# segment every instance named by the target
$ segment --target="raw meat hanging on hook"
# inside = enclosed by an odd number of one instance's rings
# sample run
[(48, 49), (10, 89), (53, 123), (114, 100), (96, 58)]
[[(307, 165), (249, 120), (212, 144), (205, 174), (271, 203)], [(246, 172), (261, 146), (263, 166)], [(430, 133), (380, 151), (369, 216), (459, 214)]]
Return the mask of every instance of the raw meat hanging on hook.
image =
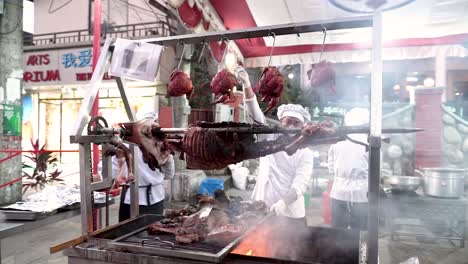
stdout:
[(307, 72), (308, 77), (310, 84), (312, 88), (318, 88), (324, 85), (329, 85), (329, 89), (331, 90), (334, 95), (336, 95), (336, 73), (333, 67), (332, 63), (322, 59), (323, 52), (325, 44), (327, 33), (327, 29), (323, 27), (324, 36), (319, 59), (319, 63), (312, 65), (312, 69)]
[(254, 93), (261, 93), (262, 97), (261, 101), (264, 102), (269, 101), (268, 107), (264, 112), (265, 114), (275, 107), (278, 103), (284, 87), (283, 81), (284, 79), (277, 67), (270, 67), (271, 58), (273, 53), (276, 37), (273, 32), (269, 34), (274, 38), (272, 47), (270, 53), (270, 57), (267, 68), (265, 68), (259, 81), (254, 87)]
[(308, 77), (310, 84), (312, 88), (318, 88), (324, 85), (329, 85), (329, 89), (331, 90), (333, 94), (336, 94), (336, 82), (335, 84), (336, 77), (336, 73), (331, 62), (324, 60), (312, 66), (312, 69), (307, 72)]
[(193, 86), (192, 81), (188, 75), (184, 72), (180, 70), (181, 63), (183, 59), (185, 52), (186, 44), (182, 43), (184, 45), (180, 60), (176, 69), (172, 72), (170, 76), (170, 80), (168, 85), (167, 96), (170, 97), (176, 97), (180, 96), (185, 95), (189, 98), (191, 98), (193, 91)]
[(217, 73), (211, 82), (211, 89), (217, 98), (214, 104), (219, 103), (227, 103), (235, 101), (235, 97), (233, 93), (234, 88), (236, 84), (235, 76), (226, 69), (222, 69)]
[(284, 87), (283, 82), (283, 77), (277, 67), (268, 67), (264, 69), (264, 70), (259, 82), (254, 86), (254, 93), (261, 93), (262, 97), (261, 101), (264, 102), (269, 101), (268, 108), (263, 112), (266, 113), (275, 107), (278, 103)]
[[(211, 81), (210, 88), (217, 98), (213, 104), (220, 103), (230, 103), (236, 101), (235, 97), (233, 93), (236, 83), (236, 79), (234, 75), (225, 68), (220, 68), (217, 73)], [(220, 64), (221, 66), (224, 62), (224, 60), (229, 47), (229, 46), (227, 42)], [(222, 40), (228, 42), (228, 40), (224, 39)]]
[(176, 69), (171, 74), (167, 92), (169, 97), (176, 97), (180, 96), (185, 95), (189, 98), (192, 96), (193, 92), (193, 86), (192, 81), (188, 75), (184, 72), (180, 70)]

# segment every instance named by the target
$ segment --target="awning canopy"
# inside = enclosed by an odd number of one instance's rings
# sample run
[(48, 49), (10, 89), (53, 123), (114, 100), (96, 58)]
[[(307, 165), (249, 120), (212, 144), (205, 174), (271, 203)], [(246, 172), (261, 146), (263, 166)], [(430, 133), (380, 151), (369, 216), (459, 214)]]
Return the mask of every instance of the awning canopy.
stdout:
[[(461, 45), (468, 42), (468, 0), (396, 0), (383, 2), (396, 5), (400, 4), (404, 6), (383, 13), (383, 19), (384, 59), (406, 59), (432, 57), (441, 52), (449, 56), (462, 57), (468, 55), (466, 48)], [(365, 12), (370, 10), (363, 3), (367, 1), (343, 0), (296, 0), (292, 1), (278, 0), (238, 0), (234, 1), (216, 0), (171, 0), (171, 4), (176, 7), (182, 21), (190, 28), (196, 31), (211, 30), (237, 29), (280, 24), (316, 21), (367, 15)], [(336, 62), (345, 62), (368, 61), (370, 57), (371, 28), (340, 30), (327, 33), (323, 58)], [(317, 62), (324, 34), (318, 32), (308, 34), (280, 36), (276, 37), (272, 61), (273, 65)], [(273, 42), (273, 37), (236, 40), (237, 47), (244, 59), (244, 64), (249, 67), (259, 67), (267, 65)], [(222, 54), (219, 45), (210, 44), (218, 61)]]

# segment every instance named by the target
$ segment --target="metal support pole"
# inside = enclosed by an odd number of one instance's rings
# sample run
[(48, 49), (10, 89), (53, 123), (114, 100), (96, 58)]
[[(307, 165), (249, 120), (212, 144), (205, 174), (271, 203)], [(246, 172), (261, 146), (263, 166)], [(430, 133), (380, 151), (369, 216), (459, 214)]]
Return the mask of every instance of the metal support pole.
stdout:
[[(133, 171), (135, 180), (130, 183), (130, 210), (132, 218), (137, 217), (139, 214), (139, 180), (137, 168), (137, 164), (136, 151), (135, 146), (129, 146), (133, 157)], [(135, 114), (132, 107), (126, 94), (126, 89), (124, 81), (119, 77), (117, 77), (116, 80), (119, 91), (128, 117), (130, 121), (135, 121)]]
[(380, 11), (376, 11), (373, 18), (372, 39), (372, 83), (371, 87), (370, 118), (369, 158), (368, 197), (369, 204), (368, 221), (368, 230), (367, 259), (369, 264), (378, 264), (378, 223), (379, 201), (380, 167), (380, 152), (381, 144), (382, 122), (382, 15)]
[[(93, 45), (92, 69), (94, 71), (97, 65), (100, 51), (101, 41), (101, 22), (102, 4), (102, 0), (94, 0), (94, 10)], [(93, 173), (97, 173), (97, 166), (99, 162), (99, 150), (98, 146), (94, 144), (93, 147)], [(93, 117), (98, 115), (99, 105), (99, 92), (97, 92), (95, 99), (93, 103), (91, 116)]]
[(80, 143), (79, 146), (80, 173), (80, 195), (82, 200), (80, 208), (81, 212), (82, 235), (87, 235), (93, 232), (92, 205), (92, 202), (90, 198), (92, 193), (91, 188), (90, 175), (90, 162), (89, 157), (91, 149), (90, 144), (84, 143)]

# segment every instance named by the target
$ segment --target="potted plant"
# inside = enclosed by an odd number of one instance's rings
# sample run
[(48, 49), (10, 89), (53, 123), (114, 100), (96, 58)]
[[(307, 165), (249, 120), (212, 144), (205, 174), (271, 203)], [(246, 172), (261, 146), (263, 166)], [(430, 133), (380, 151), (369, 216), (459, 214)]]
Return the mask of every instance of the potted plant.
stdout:
[(34, 142), (31, 138), (31, 143), (33, 150), (29, 155), (24, 156), (33, 162), (33, 166), (29, 165), (23, 161), (22, 166), (23, 178), (27, 180), (23, 182), (23, 194), (30, 188), (37, 190), (38, 188), (42, 190), (46, 185), (55, 182), (63, 182), (63, 179), (59, 178), (59, 177), (62, 172), (57, 167), (57, 159), (54, 154), (50, 151), (44, 151), (45, 145), (39, 146), (39, 139)]

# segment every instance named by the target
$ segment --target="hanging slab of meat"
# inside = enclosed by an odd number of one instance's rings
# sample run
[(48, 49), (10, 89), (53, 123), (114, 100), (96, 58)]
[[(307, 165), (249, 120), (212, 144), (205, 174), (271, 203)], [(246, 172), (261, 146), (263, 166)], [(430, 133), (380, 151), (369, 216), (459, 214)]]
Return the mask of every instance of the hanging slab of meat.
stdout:
[(211, 89), (217, 98), (214, 103), (229, 103), (235, 101), (235, 97), (233, 93), (234, 88), (236, 84), (235, 76), (226, 69), (222, 69), (214, 77), (211, 82)]
[(188, 75), (184, 72), (177, 69), (171, 73), (171, 74), (167, 92), (168, 96), (175, 97), (185, 95), (189, 98), (192, 96), (193, 92), (193, 88), (192, 81)]
[(335, 82), (336, 80), (336, 73), (334, 69), (333, 68), (333, 64), (324, 60), (323, 60), (318, 63), (312, 66), (313, 68), (307, 72), (308, 78), (310, 82), (311, 87), (313, 88), (317, 88), (323, 85), (329, 85), (330, 92), (331, 90), (333, 94), (336, 94)]
[(254, 87), (254, 92), (259, 93), (263, 96), (262, 97), (261, 101), (264, 102), (268, 101), (269, 103), (267, 109), (263, 112), (266, 113), (275, 107), (278, 103), (284, 87), (283, 82), (283, 77), (277, 67), (268, 67), (265, 68), (261, 77), (258, 83)]

